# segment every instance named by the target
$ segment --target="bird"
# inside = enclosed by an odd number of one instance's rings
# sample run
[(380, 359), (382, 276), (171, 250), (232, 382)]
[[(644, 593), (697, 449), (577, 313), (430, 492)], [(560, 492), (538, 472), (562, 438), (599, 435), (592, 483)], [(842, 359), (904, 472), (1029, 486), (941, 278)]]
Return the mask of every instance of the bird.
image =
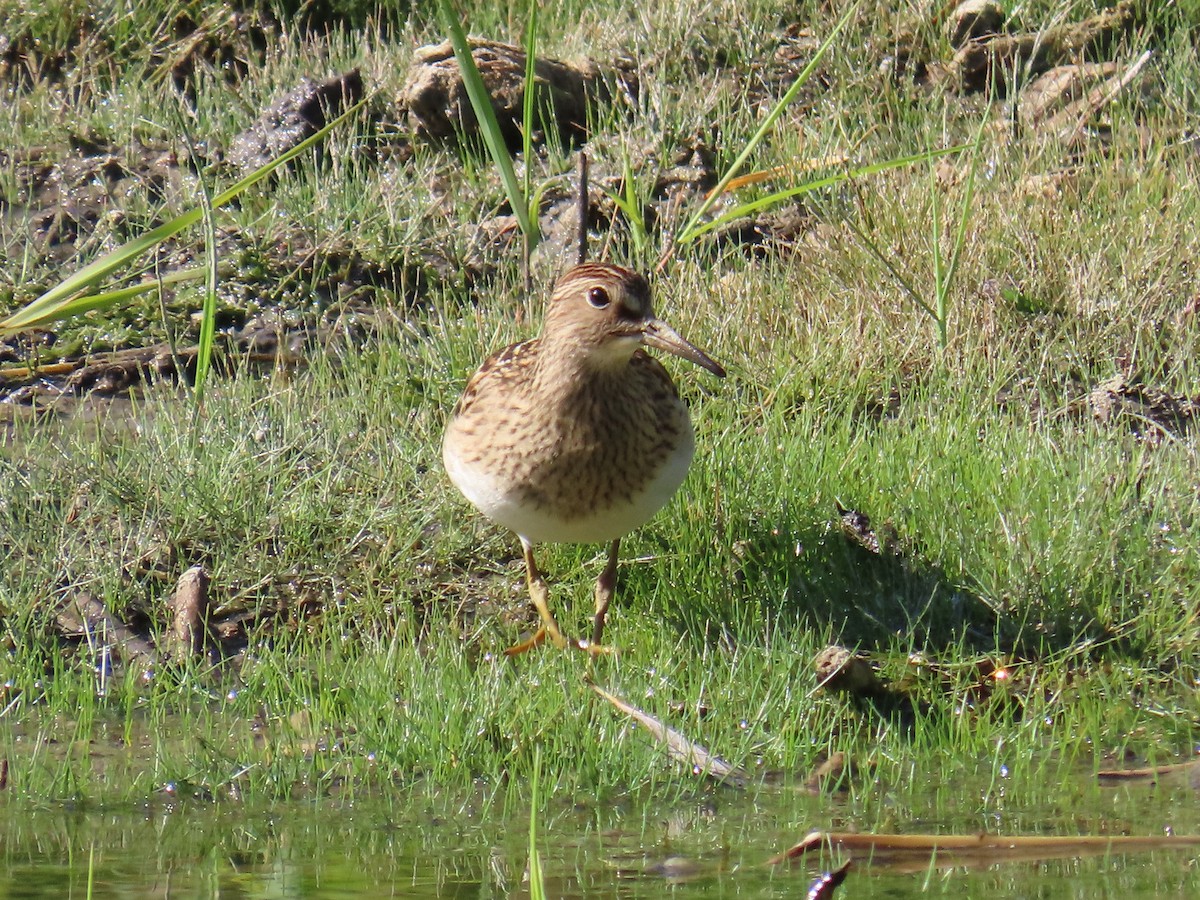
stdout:
[[(541, 625), (531, 637), (505, 651), (509, 656), (526, 652), (548, 639), (558, 648), (572, 647), (596, 654), (610, 652), (602, 643), (607, 614), (615, 593), (620, 540), (658, 512), (680, 488), (695, 452), (694, 434), (689, 413), (666, 368), (645, 350), (650, 347), (681, 357), (724, 379), (726, 370), (652, 312), (650, 284), (641, 274), (611, 263), (584, 262), (567, 269), (554, 285), (539, 336), (513, 344), (490, 355), (469, 380), (447, 423), (442, 447), (443, 463), (453, 485), (489, 520), (516, 533), (523, 551), (527, 587)], [(549, 587), (534, 558), (533, 545), (546, 542), (607, 543), (607, 562), (594, 587), (595, 608), (590, 641), (566, 638), (549, 608)]]

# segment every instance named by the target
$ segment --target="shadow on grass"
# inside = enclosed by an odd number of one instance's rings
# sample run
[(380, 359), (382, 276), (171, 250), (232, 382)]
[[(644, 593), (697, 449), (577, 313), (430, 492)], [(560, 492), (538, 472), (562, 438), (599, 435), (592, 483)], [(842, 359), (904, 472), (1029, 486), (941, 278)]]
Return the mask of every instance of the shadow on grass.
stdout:
[(798, 513), (794, 522), (746, 523), (727, 532), (748, 536), (732, 542), (727, 564), (725, 597), (700, 597), (696, 611), (673, 610), (681, 630), (740, 639), (769, 621), (785, 629), (793, 624), (860, 651), (890, 653), (898, 649), (935, 655), (1011, 655), (1028, 659), (1086, 647), (1137, 653), (1137, 648), (1118, 641), (1112, 629), (1105, 626), (1098, 602), (1091, 605), (1078, 596), (1065, 603), (1052, 596), (988, 598), (972, 588), (966, 575), (955, 576), (925, 558), (918, 538), (899, 534), (888, 524), (876, 525), (857, 511), (837, 509), (825, 522)]
[(804, 528), (761, 531), (735, 545), (733, 579), (744, 602), (752, 599), (771, 608), (773, 617), (784, 622), (791, 620), (861, 649), (882, 650), (895, 647), (898, 639), (916, 649), (954, 646), (976, 651), (996, 651), (1000, 624), (995, 611), (979, 597), (952, 579), (939, 567), (922, 560), (920, 554), (881, 527), (876, 533), (864, 516), (845, 511), (841, 522), (811, 523)]

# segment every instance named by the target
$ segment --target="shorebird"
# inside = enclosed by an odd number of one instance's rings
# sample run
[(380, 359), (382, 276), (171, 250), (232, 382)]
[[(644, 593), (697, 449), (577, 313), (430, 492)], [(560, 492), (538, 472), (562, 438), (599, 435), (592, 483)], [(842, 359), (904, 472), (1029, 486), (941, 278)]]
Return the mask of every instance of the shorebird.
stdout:
[[(527, 586), (542, 623), (536, 634), (506, 651), (510, 655), (527, 651), (548, 638), (557, 646), (601, 652), (605, 619), (615, 591), (620, 539), (650, 519), (680, 488), (694, 453), (694, 435), (688, 411), (665, 367), (646, 352), (646, 346), (672, 353), (724, 378), (724, 369), (653, 314), (648, 281), (633, 271), (611, 264), (583, 263), (568, 270), (555, 284), (540, 336), (512, 345), (488, 357), (468, 383), (450, 418), (443, 444), (443, 462), (451, 480), (480, 513), (517, 534), (523, 548)], [(591, 642), (565, 638), (550, 610), (548, 587), (534, 560), (533, 545), (544, 542), (609, 543), (608, 560), (596, 583)]]

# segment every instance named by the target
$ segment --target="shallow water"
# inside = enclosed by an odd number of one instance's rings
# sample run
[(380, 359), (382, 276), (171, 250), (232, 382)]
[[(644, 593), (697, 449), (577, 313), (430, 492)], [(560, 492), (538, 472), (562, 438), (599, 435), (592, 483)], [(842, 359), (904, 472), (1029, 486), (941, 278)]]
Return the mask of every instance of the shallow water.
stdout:
[[(527, 896), (528, 812), (502, 813), (479, 795), (457, 801), (435, 795), (276, 804), (263, 806), (156, 799), (140, 806), (103, 810), (34, 807), (11, 796), (0, 802), (0, 897), (49, 898), (90, 896), (95, 897), (230, 897), (335, 898), (355, 896), (452, 897)], [(539, 845), (548, 897), (803, 897), (813, 879), (845, 856), (773, 868), (763, 863), (814, 828), (867, 829), (852, 799), (764, 790), (745, 793), (725, 788), (696, 786), (690, 797), (666, 804), (623, 797), (594, 806), (585, 798), (553, 798), (539, 819)], [(1200, 897), (1200, 866), (1195, 849), (945, 868), (920, 862), (907, 871), (858, 858), (836, 897)], [(1083, 775), (1070, 809), (1056, 789), (1056, 801), (1015, 811), (932, 816), (897, 804), (889, 831), (954, 833), (1129, 834), (1200, 834), (1200, 807), (1187, 781), (1089, 788)], [(962, 796), (979, 796), (965, 785)]]

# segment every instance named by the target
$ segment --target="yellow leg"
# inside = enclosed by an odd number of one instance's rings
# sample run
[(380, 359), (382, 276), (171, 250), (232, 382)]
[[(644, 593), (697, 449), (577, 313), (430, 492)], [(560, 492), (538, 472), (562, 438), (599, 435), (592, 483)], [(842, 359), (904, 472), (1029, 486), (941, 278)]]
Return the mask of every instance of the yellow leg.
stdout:
[(538, 569), (533, 555), (532, 544), (522, 536), (521, 539), (526, 567), (527, 585), (531, 599), (539, 614), (542, 624), (538, 631), (530, 638), (505, 650), (506, 655), (514, 656), (536, 648), (548, 638), (560, 649), (574, 643), (567, 640), (561, 632), (549, 608), (548, 602), (549, 594), (548, 585)]
[(594, 653), (609, 652), (602, 648), (601, 642), (605, 625), (607, 612), (615, 593), (617, 574), (619, 538), (611, 543), (606, 566), (598, 578), (595, 587), (595, 616), (590, 650)]

